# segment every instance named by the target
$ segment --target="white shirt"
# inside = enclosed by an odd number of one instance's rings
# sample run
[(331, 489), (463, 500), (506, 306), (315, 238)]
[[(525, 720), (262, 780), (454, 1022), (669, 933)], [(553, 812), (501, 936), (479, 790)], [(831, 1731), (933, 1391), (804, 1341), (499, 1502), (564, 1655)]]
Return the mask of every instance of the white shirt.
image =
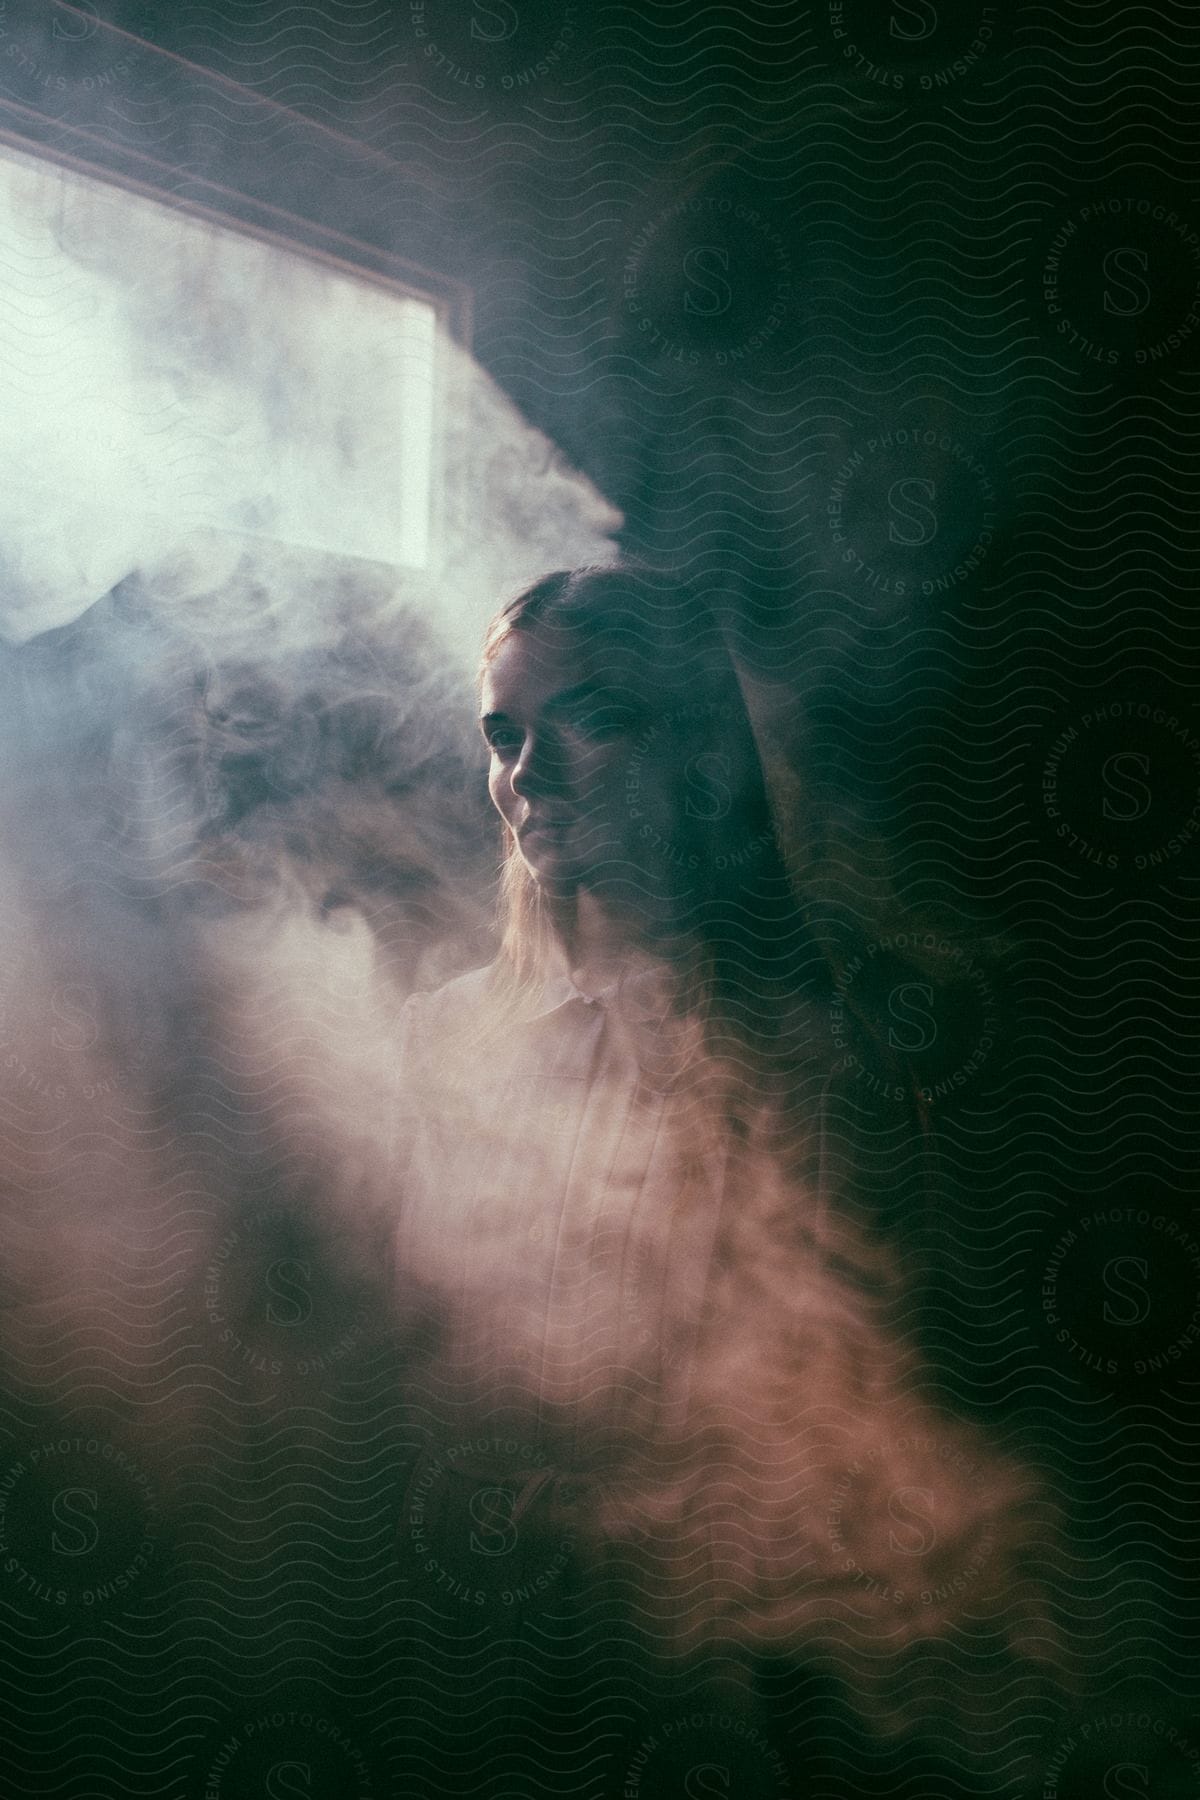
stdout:
[[(434, 1299), (440, 1333), (415, 1403), (447, 1442), (480, 1419), (509, 1421), (522, 1438), (522, 1483), (541, 1458), (602, 1481), (586, 1509), (593, 1536), (647, 1546), (644, 1601), (678, 1642), (699, 1643), (714, 1631), (783, 1642), (831, 1630), (863, 1680), (881, 1641), (898, 1649), (1005, 1584), (1010, 1512), (1026, 1478), (918, 1396), (904, 1342), (892, 1336), (869, 1295), (870, 1257), (857, 1230), (822, 1217), (819, 1161), (810, 1180), (731, 1140), (715, 1157), (688, 1160), (687, 1113), (642, 1080), (615, 1010), (562, 977), (547, 983), (534, 1013), (497, 1036), (485, 1030), (487, 970), (409, 1002), (399, 1084), (403, 1171), (396, 1238), (397, 1278)], [(914, 1558), (895, 1533), (887, 1495), (919, 1494), (931, 1520), (927, 1558)]]
[(590, 1407), (624, 1418), (684, 1379), (719, 1219), (724, 1169), (713, 1167), (680, 1192), (678, 1152), (667, 1117), (667, 1101), (643, 1083), (603, 996), (586, 997), (565, 974), (547, 982), (535, 1013), (514, 1024), (491, 1047), (470, 1028), (486, 1003), (484, 970), (409, 1003), (400, 1077), (402, 1134), (407, 1141), (396, 1243), (398, 1266), (440, 1296), (458, 1375), (481, 1399), (511, 1382), (537, 1407), (569, 1408), (586, 1396)]

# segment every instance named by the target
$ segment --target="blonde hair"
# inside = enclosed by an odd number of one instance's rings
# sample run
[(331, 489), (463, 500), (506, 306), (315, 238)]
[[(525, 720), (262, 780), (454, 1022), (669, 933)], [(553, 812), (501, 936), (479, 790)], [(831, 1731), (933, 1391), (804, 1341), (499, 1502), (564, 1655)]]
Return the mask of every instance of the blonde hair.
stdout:
[[(718, 615), (705, 596), (640, 564), (624, 563), (555, 571), (516, 593), (497, 612), (485, 634), (479, 676), (481, 682), (496, 656), (514, 632), (540, 631), (565, 643), (570, 650), (617, 651), (648, 668), (658, 688), (665, 677), (694, 704), (719, 704), (729, 732), (737, 732), (751, 752), (752, 773), (742, 792), (739, 820), (748, 807), (769, 833), (771, 854), (760, 859), (767, 874), (782, 875), (767, 787), (748, 709)], [(521, 861), (512, 832), (504, 828), (504, 862), (500, 891), (502, 955), (519, 985), (536, 979), (544, 971), (546, 954), (563, 925)], [(706, 898), (720, 898), (723, 885), (710, 876)]]
[[(690, 1143), (710, 1155), (722, 1133), (745, 1137), (774, 1104), (779, 1121), (806, 1083), (797, 1079), (802, 1062), (812, 1073), (824, 1016), (812, 1002), (827, 993), (831, 975), (788, 878), (751, 716), (717, 610), (705, 595), (643, 566), (628, 564), (555, 571), (508, 598), (489, 625), (483, 645), (480, 681), (513, 632), (547, 632), (574, 653), (586, 649), (642, 661), (656, 693), (666, 684), (702, 707), (717, 705), (726, 730), (747, 748), (736, 813), (720, 827), (746, 837), (758, 826), (757, 850), (750, 869), (719, 855), (700, 860), (707, 870), (700, 893), (689, 890), (678, 930), (665, 932), (657, 972), (663, 1011), (631, 1032), (639, 1063), (654, 1085), (676, 1094)], [(501, 947), (491, 978), (498, 1016), (506, 1020), (532, 1004), (570, 927), (559, 902), (543, 893), (525, 865), (512, 832), (506, 825), (499, 895)], [(801, 1138), (812, 1126), (811, 1118), (791, 1121)]]

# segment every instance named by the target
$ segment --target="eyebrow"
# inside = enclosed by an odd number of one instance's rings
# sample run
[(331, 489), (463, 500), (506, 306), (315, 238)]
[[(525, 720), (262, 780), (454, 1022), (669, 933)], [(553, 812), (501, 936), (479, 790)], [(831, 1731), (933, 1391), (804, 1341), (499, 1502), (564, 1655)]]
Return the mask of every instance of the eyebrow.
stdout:
[[(543, 706), (543, 710), (549, 712), (561, 712), (583, 700), (620, 699), (620, 692), (610, 685), (588, 681), (560, 691), (548, 697)], [(482, 715), (479, 722), (485, 731), (492, 723), (513, 723), (510, 715), (500, 711), (494, 711)]]

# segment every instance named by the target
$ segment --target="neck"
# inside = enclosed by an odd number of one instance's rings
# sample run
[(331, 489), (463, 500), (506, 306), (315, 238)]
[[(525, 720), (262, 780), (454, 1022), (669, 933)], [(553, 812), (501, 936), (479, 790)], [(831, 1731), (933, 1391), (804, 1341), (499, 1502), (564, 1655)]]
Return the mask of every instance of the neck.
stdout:
[(575, 983), (586, 991), (594, 991), (612, 984), (636, 965), (673, 963), (679, 950), (676, 934), (656, 925), (642, 913), (616, 911), (587, 890), (579, 890), (558, 934), (567, 969)]
[(582, 890), (577, 892), (561, 935), (563, 951), (568, 970), (579, 985), (597, 987), (606, 985), (618, 976), (631, 950), (631, 934), (610, 912), (598, 903), (592, 894)]

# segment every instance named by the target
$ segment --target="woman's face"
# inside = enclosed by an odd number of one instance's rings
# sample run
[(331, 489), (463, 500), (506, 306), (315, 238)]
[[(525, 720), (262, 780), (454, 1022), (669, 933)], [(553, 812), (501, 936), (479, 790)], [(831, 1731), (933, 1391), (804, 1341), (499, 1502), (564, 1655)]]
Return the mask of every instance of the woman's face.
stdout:
[(520, 855), (536, 882), (552, 890), (606, 887), (636, 905), (639, 889), (703, 885), (716, 830), (724, 828), (758, 766), (743, 715), (728, 705), (696, 698), (695, 690), (609, 646), (590, 654), (536, 629), (510, 631), (488, 666), (482, 687), (481, 724), (490, 752), (489, 791), (493, 802), (516, 838)]

